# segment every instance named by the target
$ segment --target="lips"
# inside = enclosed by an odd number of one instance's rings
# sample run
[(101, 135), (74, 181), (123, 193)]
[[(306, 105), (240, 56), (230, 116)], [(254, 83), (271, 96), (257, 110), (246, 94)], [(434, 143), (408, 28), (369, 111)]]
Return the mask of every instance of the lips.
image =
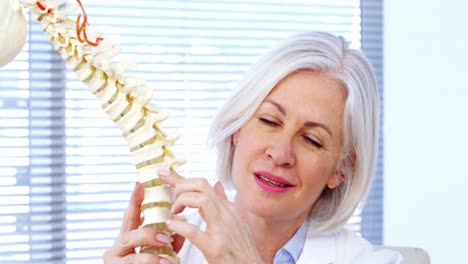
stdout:
[(294, 184), (280, 177), (274, 175), (266, 171), (256, 171), (255, 173), (254, 171), (255, 180), (258, 186), (265, 191), (272, 193), (284, 192), (287, 191), (293, 187), (294, 187)]

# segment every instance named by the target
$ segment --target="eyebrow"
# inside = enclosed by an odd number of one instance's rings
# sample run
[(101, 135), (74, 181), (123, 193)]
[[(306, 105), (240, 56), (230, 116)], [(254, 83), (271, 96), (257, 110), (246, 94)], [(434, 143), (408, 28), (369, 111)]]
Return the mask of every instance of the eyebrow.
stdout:
[(286, 116), (286, 112), (284, 108), (278, 103), (270, 99), (266, 99), (265, 102), (267, 102), (275, 106), (282, 115)]
[[(314, 127), (318, 127), (322, 128), (327, 131), (330, 135), (330, 136), (334, 136), (333, 135), (330, 129), (325, 125), (321, 123), (310, 121), (306, 121), (304, 124), (304, 126), (313, 128)], [(286, 110), (278, 103), (270, 99), (266, 99), (265, 102), (274, 105), (282, 115), (286, 116)]]

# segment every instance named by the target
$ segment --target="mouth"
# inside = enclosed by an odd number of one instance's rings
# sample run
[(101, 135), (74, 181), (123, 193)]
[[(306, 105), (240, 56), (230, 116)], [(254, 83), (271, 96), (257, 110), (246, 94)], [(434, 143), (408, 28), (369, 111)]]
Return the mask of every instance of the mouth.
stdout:
[(295, 185), (287, 181), (268, 172), (260, 171), (254, 173), (255, 179), (258, 186), (262, 189), (268, 192), (278, 193), (279, 192), (284, 192), (295, 186)]

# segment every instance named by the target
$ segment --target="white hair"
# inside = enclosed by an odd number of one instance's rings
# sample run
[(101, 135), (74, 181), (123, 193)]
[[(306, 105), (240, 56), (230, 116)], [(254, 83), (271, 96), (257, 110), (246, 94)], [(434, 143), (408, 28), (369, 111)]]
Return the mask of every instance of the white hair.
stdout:
[(232, 141), (232, 135), (242, 127), (253, 115), (259, 106), (270, 92), (279, 82), (292, 73), (303, 70), (309, 70), (319, 72), (339, 81), (343, 86), (346, 92), (346, 101), (344, 111), (343, 151), (337, 169), (345, 174), (345, 179), (338, 187), (333, 189), (325, 188), (313, 206), (309, 216), (317, 225), (318, 232), (332, 232), (342, 227), (349, 219), (360, 204), (365, 198), (372, 181), (377, 157), (379, 118), (379, 99), (377, 83), (373, 70), (363, 53), (358, 50), (350, 48), (348, 43), (344, 38), (321, 32), (310, 32), (293, 35), (266, 54), (255, 64), (247, 72), (236, 88), (215, 117), (210, 130), (210, 142), (217, 147), (217, 174), (221, 181), (228, 187), (232, 187), (232, 163), (234, 152)]

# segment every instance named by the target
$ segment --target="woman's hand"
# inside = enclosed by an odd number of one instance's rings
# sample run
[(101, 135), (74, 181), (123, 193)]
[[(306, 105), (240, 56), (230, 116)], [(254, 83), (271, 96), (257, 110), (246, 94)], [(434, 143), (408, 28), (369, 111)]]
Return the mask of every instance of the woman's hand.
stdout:
[(166, 171), (160, 171), (159, 174), (164, 182), (175, 188), (175, 200), (171, 209), (171, 213), (177, 214), (183, 211), (186, 207), (193, 208), (198, 208), (199, 213), (206, 223), (206, 229), (201, 231), (199, 227), (186, 222), (175, 220), (171, 220), (167, 222), (169, 228), (173, 231), (191, 241), (196, 247), (202, 251), (208, 263), (221, 263), (225, 264), (234, 263), (262, 263), (254, 242), (250, 233), (246, 225), (240, 217), (238, 212), (233, 204), (227, 198), (222, 184), (218, 181), (212, 188), (206, 179), (186, 179), (177, 174)]
[[(171, 263), (167, 260), (154, 254), (142, 253), (136, 254), (135, 248), (143, 246), (163, 247), (172, 239), (165, 234), (166, 233), (150, 228), (137, 228), (141, 225), (140, 208), (144, 194), (144, 189), (141, 183), (137, 183), (133, 191), (130, 201), (129, 206), (126, 211), (122, 223), (120, 232), (113, 245), (113, 246), (105, 251), (103, 257), (104, 263), (109, 264), (114, 264), (123, 263), (127, 264), (134, 263), (155, 263), (168, 264)], [(178, 253), (184, 241), (184, 238), (176, 235), (172, 237), (174, 250)]]

